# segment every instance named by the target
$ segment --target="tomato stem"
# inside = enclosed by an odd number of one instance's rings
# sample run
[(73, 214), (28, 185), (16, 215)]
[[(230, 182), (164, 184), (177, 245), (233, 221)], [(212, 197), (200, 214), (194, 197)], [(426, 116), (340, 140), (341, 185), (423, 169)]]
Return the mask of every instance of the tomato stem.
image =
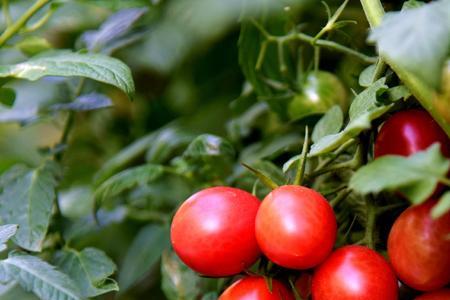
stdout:
[(266, 40), (262, 43), (260, 53), (255, 68), (260, 69), (262, 65), (262, 61), (265, 55), (267, 49), (267, 45), (264, 45), (264, 42), (269, 43), (279, 43), (283, 44), (287, 42), (294, 41), (299, 41), (304, 42), (308, 44), (337, 51), (354, 57), (359, 59), (365, 63), (372, 64), (377, 62), (377, 57), (369, 56), (350, 48), (333, 41), (326, 40), (320, 39), (314, 40), (314, 37), (300, 32), (292, 32), (286, 35), (280, 36), (275, 36), (270, 34), (260, 23), (253, 19), (252, 18), (252, 23), (261, 33)]
[(1, 34), (0, 39), (0, 46), (2, 46), (18, 32), (36, 12), (37, 12), (48, 3), (52, 1), (50, 0), (38, 0), (15, 22), (8, 26), (5, 31)]
[[(445, 110), (441, 107), (448, 107), (447, 101), (449, 100), (444, 97), (440, 98), (436, 91), (435, 91), (416, 76), (403, 68), (387, 57), (383, 56), (382, 58), (392, 69), (396, 73), (400, 79), (425, 109), (427, 110), (443, 129), (450, 138), (450, 124), (445, 117)], [(360, 0), (367, 19), (371, 28), (377, 27), (382, 21), (384, 14), (384, 10), (380, 0)]]
[(366, 197), (367, 218), (366, 222), (365, 235), (364, 239), (365, 243), (369, 248), (374, 249), (375, 249), (374, 230), (375, 230), (376, 220), (376, 208), (373, 203), (373, 201), (370, 197)]
[(334, 208), (335, 207), (343, 200), (347, 198), (347, 197), (351, 192), (351, 190), (347, 188), (338, 193), (338, 194), (334, 199), (330, 201), (330, 205)]
[(9, 4), (9, 0), (2, 0), (2, 9), (5, 21), (8, 27), (11, 26), (12, 22), (13, 22), (10, 13)]
[(298, 163), (298, 167), (294, 181), (294, 185), (301, 185), (303, 181), (304, 177), (305, 169), (306, 168), (307, 156), (309, 149), (310, 140), (309, 137), (309, 130), (308, 126), (306, 126), (305, 131), (305, 135), (304, 140), (301, 157)]
[(279, 187), (273, 180), (266, 175), (264, 174), (260, 171), (244, 163), (241, 163), (243, 166), (249, 170), (258, 177), (259, 180), (269, 188), (273, 190)]
[(295, 300), (303, 300), (303, 299), (299, 294), (299, 293), (296, 288), (293, 280), (291, 279), (293, 278), (289, 278), (289, 284), (293, 293), (294, 297)]

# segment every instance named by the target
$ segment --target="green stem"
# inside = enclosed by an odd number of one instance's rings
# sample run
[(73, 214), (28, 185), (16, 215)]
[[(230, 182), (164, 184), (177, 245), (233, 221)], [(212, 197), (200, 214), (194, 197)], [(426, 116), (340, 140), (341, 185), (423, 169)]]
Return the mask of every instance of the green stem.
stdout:
[(364, 239), (366, 244), (369, 248), (374, 249), (375, 247), (375, 243), (374, 234), (376, 219), (376, 208), (373, 204), (371, 199), (368, 197), (366, 198), (367, 216), (367, 221), (365, 231), (365, 235)]
[[(319, 39), (314, 42), (315, 45), (318, 46), (346, 54), (352, 56), (359, 59), (364, 62), (371, 64), (375, 63), (378, 59), (375, 57), (371, 57), (352, 49), (335, 42), (327, 40)], [(314, 37), (307, 35), (303, 33), (294, 33), (296, 34), (291, 34), (290, 38), (309, 43), (313, 43)]]
[(376, 64), (375, 68), (371, 81), (371, 83), (373, 83), (377, 80), (379, 79), (386, 69), (386, 64), (383, 60), (382, 58), (379, 58)]
[(351, 192), (351, 190), (347, 188), (338, 193), (336, 197), (332, 200), (330, 201), (330, 205), (334, 208), (343, 200), (347, 198), (347, 197)]
[(439, 179), (440, 182), (445, 185), (450, 187), (450, 179), (442, 177), (442, 178)]
[(306, 126), (305, 131), (305, 135), (302, 152), (301, 158), (298, 163), (299, 163), (297, 171), (295, 177), (294, 181), (294, 185), (301, 185), (303, 182), (306, 165), (307, 159), (307, 153), (308, 155), (310, 141), (309, 140), (309, 130), (308, 126)]
[(355, 57), (368, 64), (372, 64), (377, 62), (377, 57), (371, 57), (352, 49), (335, 42), (327, 40), (319, 39), (315, 40), (315, 37), (303, 33), (297, 32), (293, 32), (287, 35), (283, 36), (276, 36), (272, 35), (262, 26), (256, 20), (252, 19), (252, 23), (261, 33), (265, 39), (269, 43), (274, 42), (283, 44), (289, 41), (295, 41), (295, 40), (304, 42), (308, 44), (325, 48), (346, 54)]
[(9, 26), (12, 24), (12, 18), (10, 14), (9, 4), (9, 0), (2, 0), (2, 9), (5, 21), (8, 27)]
[(37, 21), (30, 26), (26, 27), (23, 31), (24, 32), (29, 33), (37, 30), (47, 23), (48, 21), (55, 11), (55, 9), (50, 9)]
[(18, 32), (27, 22), (32, 16), (44, 6), (48, 3), (52, 1), (50, 0), (37, 0), (18, 20), (9, 26), (5, 30), (0, 37), (0, 46), (2, 46)]
[[(441, 102), (445, 102), (445, 98), (441, 101), (437, 99), (436, 92), (413, 74), (398, 65), (387, 57), (383, 56), (382, 58), (392, 69), (420, 103), (432, 116), (444, 130), (450, 138), (450, 123), (446, 120), (444, 116), (437, 107)], [(361, 0), (361, 3), (371, 28), (378, 26), (381, 22), (384, 14), (384, 10), (380, 1), (381, 0)]]
[(350, 139), (350, 140), (346, 142), (342, 145), (334, 152), (332, 154), (334, 155), (330, 157), (325, 159), (324, 159), (314, 171), (318, 171), (324, 168), (334, 161), (349, 147), (355, 144), (356, 142), (356, 140), (354, 139)]
[(378, 0), (361, 0), (361, 3), (367, 19), (371, 28), (377, 27), (381, 22), (384, 15), (384, 9), (380, 1)]

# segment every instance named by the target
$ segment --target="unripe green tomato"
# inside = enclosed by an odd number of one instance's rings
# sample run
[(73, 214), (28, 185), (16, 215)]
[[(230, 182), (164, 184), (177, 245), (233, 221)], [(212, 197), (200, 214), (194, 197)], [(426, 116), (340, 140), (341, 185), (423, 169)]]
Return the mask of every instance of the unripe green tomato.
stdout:
[(318, 114), (322, 114), (328, 111), (333, 106), (337, 104), (345, 111), (348, 106), (348, 100), (346, 90), (342, 83), (336, 76), (329, 72), (321, 71), (308, 73), (302, 88), (302, 92), (294, 96), (288, 106), (288, 115), (291, 120), (296, 120), (301, 119), (307, 116)]

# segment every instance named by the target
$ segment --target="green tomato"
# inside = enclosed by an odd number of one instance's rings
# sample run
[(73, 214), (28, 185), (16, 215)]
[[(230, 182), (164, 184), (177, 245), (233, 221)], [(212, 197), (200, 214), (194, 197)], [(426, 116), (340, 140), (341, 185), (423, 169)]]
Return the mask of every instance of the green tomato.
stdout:
[(294, 96), (288, 105), (288, 115), (290, 120), (296, 120), (301, 119), (307, 116), (318, 114), (322, 114), (328, 111), (333, 106), (337, 104), (345, 111), (348, 106), (348, 101), (346, 89), (337, 77), (331, 73), (323, 71), (318, 71), (309, 73), (306, 78), (304, 85), (303, 83), (301, 93)]

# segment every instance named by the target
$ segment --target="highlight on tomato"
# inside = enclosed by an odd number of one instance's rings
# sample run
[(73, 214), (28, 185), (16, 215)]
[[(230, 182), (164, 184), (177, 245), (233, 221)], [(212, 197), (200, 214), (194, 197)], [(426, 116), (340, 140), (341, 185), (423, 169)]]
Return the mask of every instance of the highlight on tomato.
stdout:
[(337, 229), (336, 218), (332, 208), (323, 196), (312, 189), (296, 185), (286, 185), (275, 189), (266, 196), (261, 205), (256, 217), (256, 238), (263, 253), (273, 262), (284, 267), (294, 269), (307, 269), (318, 265), (330, 254), (335, 242)]
[(351, 299), (366, 300), (396, 300), (398, 297), (398, 281), (388, 262), (378, 253), (365, 246), (352, 245), (341, 248), (333, 252), (316, 270), (313, 276), (312, 283), (312, 296), (314, 300), (347, 300)]
[(198, 273), (213, 277), (230, 276), (241, 272), (252, 265), (258, 258), (260, 253), (255, 236), (255, 218), (260, 202), (257, 198), (244, 190), (228, 187), (213, 187), (202, 190), (193, 195), (182, 204), (174, 216), (171, 227), (171, 243), (176, 253), (185, 264)]
[(307, 74), (303, 82), (300, 82), (300, 86), (301, 92), (293, 97), (288, 106), (288, 115), (291, 120), (297, 120), (312, 115), (326, 113), (329, 109), (335, 105), (339, 105), (344, 112), (347, 108), (349, 103), (346, 90), (344, 86), (338, 78), (332, 73), (324, 71), (314, 71)]
[(410, 207), (403, 212), (396, 220), (393, 225), (389, 234), (387, 248), (390, 261), (399, 279), (412, 288), (422, 291), (430, 291), (438, 289), (450, 283), (450, 241), (449, 237), (450, 229), (450, 212), (449, 212), (437, 219), (433, 219), (430, 212), (436, 202), (435, 200), (430, 200), (420, 205)]

